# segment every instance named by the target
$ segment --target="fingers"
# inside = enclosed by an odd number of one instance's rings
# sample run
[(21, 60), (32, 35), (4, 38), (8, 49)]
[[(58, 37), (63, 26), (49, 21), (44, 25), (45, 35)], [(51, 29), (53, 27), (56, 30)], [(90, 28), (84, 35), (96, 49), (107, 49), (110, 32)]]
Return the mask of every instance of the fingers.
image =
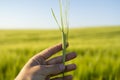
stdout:
[[(36, 59), (42, 58), (41, 57), (45, 59), (45, 60), (52, 56), (54, 54), (62, 50), (62, 44), (60, 44), (62, 43), (58, 44), (52, 47), (46, 49), (40, 53), (35, 56)], [(67, 43), (66, 48), (68, 45)]]
[(72, 80), (72, 76), (70, 75), (63, 77), (57, 77), (49, 80)]
[(65, 71), (63, 72), (68, 72), (76, 69), (76, 65), (74, 64), (70, 64), (65, 67)]
[(44, 67), (42, 70), (42, 72), (43, 74), (49, 76), (47, 75), (51, 75), (54, 74), (52, 75), (57, 74), (63, 72), (65, 70), (65, 66), (62, 64), (58, 64), (54, 65), (43, 65)]
[[(76, 69), (76, 65), (74, 64), (68, 64), (70, 65), (66, 65), (65, 68), (64, 72), (68, 72), (72, 71)], [(50, 76), (55, 76), (62, 73), (62, 72), (55, 74), (54, 74)]]
[(65, 66), (62, 64), (58, 64), (54, 65), (44, 65), (42, 69), (41, 67), (42, 74), (46, 75), (47, 77), (49, 75), (54, 76), (59, 74), (63, 72), (64, 70), (64, 72), (68, 72), (76, 69), (76, 65), (74, 64), (72, 64)]
[[(53, 64), (57, 64), (62, 63), (63, 58), (61, 57), (63, 56), (58, 56), (60, 57), (56, 57), (51, 59), (46, 62), (46, 63), (50, 65)], [(66, 61), (68, 61), (75, 58), (76, 57), (76, 53), (74, 52), (72, 52), (66, 55)]]
[[(31, 70), (30, 68), (30, 72), (34, 73), (34, 75), (43, 76), (41, 77), (51, 76), (49, 77), (55, 76), (63, 72), (64, 70), (64, 72), (68, 72), (76, 69), (76, 65), (74, 64), (72, 64), (65, 66), (62, 64), (57, 64), (55, 65), (40, 65), (34, 66)], [(61, 78), (55, 78), (52, 80), (61, 80)], [(66, 80), (66, 79), (67, 78), (63, 79)], [(68, 78), (68, 80), (69, 80), (69, 79)]]

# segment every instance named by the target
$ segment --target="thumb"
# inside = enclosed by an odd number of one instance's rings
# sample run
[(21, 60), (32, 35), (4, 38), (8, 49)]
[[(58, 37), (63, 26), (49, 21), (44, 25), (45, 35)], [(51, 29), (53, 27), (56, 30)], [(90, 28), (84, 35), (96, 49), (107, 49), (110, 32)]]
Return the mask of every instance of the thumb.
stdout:
[(65, 66), (62, 64), (57, 64), (55, 65), (45, 65), (44, 67), (44, 71), (43, 71), (46, 75), (57, 74), (64, 71), (65, 70)]

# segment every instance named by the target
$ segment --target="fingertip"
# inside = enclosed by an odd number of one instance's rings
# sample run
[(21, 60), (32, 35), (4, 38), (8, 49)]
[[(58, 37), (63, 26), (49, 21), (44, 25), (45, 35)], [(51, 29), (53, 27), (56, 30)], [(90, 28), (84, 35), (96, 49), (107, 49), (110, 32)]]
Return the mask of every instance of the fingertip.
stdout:
[(76, 64), (71, 64), (71, 67), (74, 71), (77, 67)]
[(72, 52), (72, 54), (74, 57), (78, 57), (77, 56), (76, 52)]
[(77, 57), (77, 53), (76, 52), (72, 52), (74, 53), (74, 57)]
[(65, 67), (65, 71), (68, 71), (66, 72), (74, 70), (77, 68), (76, 64), (70, 64)]
[(66, 57), (66, 61), (72, 60), (73, 59), (77, 57), (76, 53), (75, 52), (71, 52), (67, 54)]
[(75, 64), (73, 64), (74, 68), (74, 70), (77, 69), (77, 65)]

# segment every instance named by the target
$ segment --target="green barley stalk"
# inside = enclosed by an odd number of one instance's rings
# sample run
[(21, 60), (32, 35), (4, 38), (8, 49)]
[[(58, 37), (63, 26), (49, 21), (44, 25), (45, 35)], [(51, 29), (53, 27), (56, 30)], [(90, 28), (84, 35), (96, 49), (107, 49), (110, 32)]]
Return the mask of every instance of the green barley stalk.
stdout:
[[(69, 6), (69, 0), (59, 0), (60, 14), (60, 23), (59, 23), (53, 10), (54, 9), (51, 9), (52, 13), (53, 16), (62, 34), (62, 48), (63, 50), (62, 51), (63, 59), (63, 63), (65, 66), (65, 61), (66, 51), (66, 47), (68, 40), (69, 26), (68, 16)], [(63, 78), (64, 76), (64, 71), (63, 73)]]

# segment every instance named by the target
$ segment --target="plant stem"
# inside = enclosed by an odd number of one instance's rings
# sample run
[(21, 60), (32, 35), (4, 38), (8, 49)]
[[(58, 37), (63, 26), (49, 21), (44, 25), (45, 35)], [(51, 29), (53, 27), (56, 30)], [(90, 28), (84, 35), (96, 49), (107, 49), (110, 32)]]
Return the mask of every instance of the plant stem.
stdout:
[[(62, 47), (63, 51), (62, 49), (63, 61), (64, 66), (65, 65), (65, 61), (66, 51), (67, 40), (66, 42), (67, 39), (66, 38), (66, 33), (64, 32), (62, 32)], [(64, 78), (64, 71), (63, 73), (63, 80)]]
[[(63, 3), (64, 1), (63, 0), (59, 0), (60, 14), (60, 25), (59, 23), (53, 10), (54, 9), (51, 9), (52, 13), (53, 16), (62, 34), (62, 51), (63, 59), (63, 63), (65, 66), (65, 61), (66, 51), (66, 47), (68, 40), (69, 24), (68, 19), (68, 12), (69, 4), (69, 0), (66, 0), (64, 5)], [(63, 77), (62, 75), (63, 79), (64, 80), (64, 77), (65, 75), (63, 70)]]

